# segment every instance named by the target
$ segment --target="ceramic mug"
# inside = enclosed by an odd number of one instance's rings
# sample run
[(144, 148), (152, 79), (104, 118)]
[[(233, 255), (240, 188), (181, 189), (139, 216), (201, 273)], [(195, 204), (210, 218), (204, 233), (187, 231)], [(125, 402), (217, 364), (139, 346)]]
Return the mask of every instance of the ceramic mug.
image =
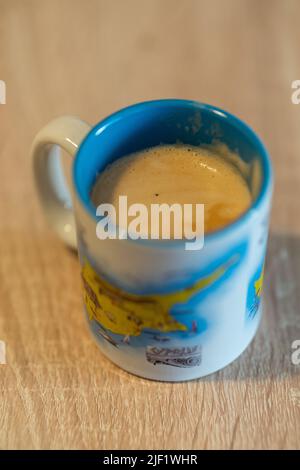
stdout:
[[(242, 353), (254, 337), (261, 318), (261, 298), (264, 262), (268, 232), (268, 221), (272, 192), (272, 169), (267, 151), (257, 136), (246, 124), (227, 112), (211, 106), (192, 101), (167, 99), (136, 104), (116, 112), (93, 127), (74, 117), (66, 116), (52, 121), (38, 133), (33, 144), (34, 173), (40, 200), (51, 224), (58, 234), (69, 246), (77, 248), (82, 269), (84, 307), (89, 326), (102, 352), (118, 366), (136, 375), (151, 379), (166, 381), (180, 381), (198, 378), (217, 371), (233, 361)], [(96, 235), (97, 215), (90, 196), (96, 177), (108, 163), (133, 152), (163, 143), (171, 144), (178, 142), (195, 145), (219, 142), (238, 155), (253, 196), (253, 203), (246, 213), (225, 228), (206, 235), (203, 248), (198, 251), (186, 251), (184, 241), (113, 239), (99, 240)], [(73, 156), (73, 176), (72, 203), (61, 172), (58, 152), (59, 146)]]

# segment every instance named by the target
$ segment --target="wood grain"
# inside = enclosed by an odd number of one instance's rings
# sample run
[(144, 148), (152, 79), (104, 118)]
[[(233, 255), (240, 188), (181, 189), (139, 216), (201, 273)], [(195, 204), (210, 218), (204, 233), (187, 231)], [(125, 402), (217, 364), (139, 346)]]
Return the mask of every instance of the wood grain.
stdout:
[[(22, 449), (110, 449), (140, 448), (155, 449), (300, 448), (300, 366), (291, 365), (291, 343), (300, 337), (300, 223), (299, 216), (300, 184), (300, 107), (291, 104), (291, 81), (300, 78), (299, 29), (300, 2), (296, 0), (184, 0), (115, 0), (111, 1), (83, 0), (0, 0), (0, 78), (7, 84), (7, 104), (0, 107), (0, 339), (6, 343), (7, 365), (0, 365), (0, 449)], [(273, 158), (276, 174), (276, 184), (265, 288), (265, 315), (258, 335), (242, 357), (221, 372), (202, 380), (178, 384), (155, 383), (134, 377), (117, 368), (102, 356), (87, 330), (82, 312), (78, 263), (75, 255), (64, 247), (47, 226), (34, 193), (29, 155), (31, 141), (41, 126), (54, 117), (63, 114), (73, 114), (93, 123), (114, 110), (134, 102), (160, 97), (183, 97), (213, 103), (238, 115), (256, 129), (265, 141)]]

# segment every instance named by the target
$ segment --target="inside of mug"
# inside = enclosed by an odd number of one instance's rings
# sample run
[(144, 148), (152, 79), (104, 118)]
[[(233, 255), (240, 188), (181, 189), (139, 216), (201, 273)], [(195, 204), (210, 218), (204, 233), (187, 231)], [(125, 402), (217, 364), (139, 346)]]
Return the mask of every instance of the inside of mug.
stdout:
[(75, 185), (83, 202), (95, 211), (90, 198), (91, 191), (98, 175), (108, 164), (121, 157), (151, 147), (163, 144), (174, 144), (178, 143), (198, 146), (209, 145), (216, 146), (225, 158), (229, 158), (239, 168), (247, 182), (251, 192), (254, 204), (262, 194), (269, 178), (270, 169), (267, 154), (262, 144), (254, 132), (245, 124), (237, 118), (227, 113), (210, 106), (190, 101), (180, 100), (161, 100), (138, 104), (122, 110), (110, 116), (94, 127), (82, 144), (77, 154), (74, 166), (74, 175)]

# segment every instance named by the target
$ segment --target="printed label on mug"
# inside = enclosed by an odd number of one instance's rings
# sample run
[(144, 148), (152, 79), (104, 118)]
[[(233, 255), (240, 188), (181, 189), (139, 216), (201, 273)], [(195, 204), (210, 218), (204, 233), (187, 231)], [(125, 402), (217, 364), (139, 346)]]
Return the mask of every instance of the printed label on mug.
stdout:
[(248, 289), (246, 314), (248, 320), (254, 319), (258, 311), (260, 305), (261, 299), (262, 290), (264, 273), (264, 264), (262, 264), (257, 271), (251, 280)]
[(191, 326), (176, 320), (172, 314), (174, 307), (184, 306), (195, 296), (212, 286), (219, 280), (221, 280), (236, 263), (239, 257), (233, 255), (228, 261), (222, 264), (203, 277), (195, 281), (192, 285), (173, 292), (154, 294), (134, 294), (121, 289), (109, 282), (98, 274), (86, 259), (82, 270), (82, 275), (84, 290), (84, 301), (89, 319), (97, 322), (101, 329), (101, 335), (111, 343), (115, 343), (115, 338), (111, 337), (111, 333), (118, 335), (122, 335), (126, 338), (141, 335), (144, 330), (154, 330), (161, 333), (172, 332), (188, 332), (197, 330), (196, 321), (190, 321), (189, 315), (186, 316), (186, 320)]

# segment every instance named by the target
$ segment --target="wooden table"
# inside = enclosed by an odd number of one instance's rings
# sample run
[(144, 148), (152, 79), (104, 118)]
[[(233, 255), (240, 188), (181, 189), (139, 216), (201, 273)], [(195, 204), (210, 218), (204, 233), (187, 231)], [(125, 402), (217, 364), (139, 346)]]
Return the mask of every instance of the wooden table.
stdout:
[[(300, 3), (296, 0), (184, 0), (112, 0), (0, 0), (0, 79), (6, 81), (8, 102), (0, 107), (0, 339), (6, 343), (6, 365), (0, 365), (0, 448), (136, 449), (300, 448), (300, 365), (292, 365), (292, 342), (300, 338), (300, 227), (299, 212), (300, 190), (300, 107), (291, 103), (291, 82), (300, 78), (299, 27)], [(238, 360), (221, 372), (202, 380), (176, 384), (156, 383), (134, 377), (119, 369), (102, 356), (87, 330), (83, 316), (78, 262), (76, 256), (63, 245), (49, 229), (40, 210), (33, 186), (29, 150), (34, 135), (47, 121), (60, 114), (74, 114), (92, 123), (119, 108), (134, 102), (160, 97), (176, 97), (194, 99), (215, 104), (236, 114), (253, 126), (265, 141), (273, 158), (276, 174), (276, 183), (265, 287), (265, 314), (259, 333), (249, 349)]]

